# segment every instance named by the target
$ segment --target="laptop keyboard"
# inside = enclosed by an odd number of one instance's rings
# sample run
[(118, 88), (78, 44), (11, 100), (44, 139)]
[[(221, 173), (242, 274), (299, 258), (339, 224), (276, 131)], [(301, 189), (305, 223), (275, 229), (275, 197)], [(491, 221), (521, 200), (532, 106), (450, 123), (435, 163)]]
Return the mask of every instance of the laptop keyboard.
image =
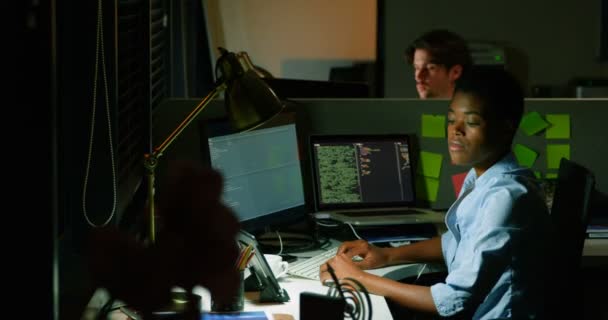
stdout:
[(333, 247), (318, 255), (304, 260), (299, 260), (290, 264), (287, 273), (291, 275), (314, 280), (320, 280), (319, 275), (319, 269), (321, 265), (331, 258), (335, 256), (337, 251), (338, 247)]

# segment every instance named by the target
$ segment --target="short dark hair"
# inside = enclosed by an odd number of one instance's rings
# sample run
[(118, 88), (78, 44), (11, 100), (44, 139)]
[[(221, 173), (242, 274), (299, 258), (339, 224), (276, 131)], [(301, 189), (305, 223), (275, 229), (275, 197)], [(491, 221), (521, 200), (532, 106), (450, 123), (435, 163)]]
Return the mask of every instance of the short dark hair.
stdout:
[(467, 42), (459, 35), (446, 29), (436, 29), (427, 32), (413, 41), (405, 51), (408, 64), (413, 64), (414, 54), (417, 49), (423, 49), (428, 51), (431, 57), (431, 62), (446, 66), (448, 69), (455, 65), (461, 65), (466, 71), (472, 64), (472, 57)]
[(487, 116), (500, 120), (504, 119), (510, 122), (513, 126), (514, 131), (518, 128), (524, 111), (524, 95), (522, 87), (520, 83), (510, 72), (498, 67), (481, 67), (477, 66), (472, 68), (465, 74), (456, 80), (454, 94), (460, 93), (469, 94), (478, 98), (487, 112)]

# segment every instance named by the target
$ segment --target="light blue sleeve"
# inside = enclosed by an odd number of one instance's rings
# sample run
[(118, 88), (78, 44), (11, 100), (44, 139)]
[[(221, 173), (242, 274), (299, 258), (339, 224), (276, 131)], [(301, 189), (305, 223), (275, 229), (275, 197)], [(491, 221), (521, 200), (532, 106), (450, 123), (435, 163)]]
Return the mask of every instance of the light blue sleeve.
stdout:
[(512, 237), (517, 230), (511, 223), (512, 210), (515, 200), (521, 193), (521, 188), (511, 188), (503, 185), (488, 190), (481, 201), (481, 205), (477, 212), (470, 214), (471, 218), (467, 221), (461, 221), (461, 234), (462, 238), (458, 244), (456, 255), (445, 283), (439, 283), (431, 286), (431, 293), (435, 304), (441, 316), (451, 316), (461, 311), (469, 305), (480, 303), (500, 278), (510, 260), (509, 248)]

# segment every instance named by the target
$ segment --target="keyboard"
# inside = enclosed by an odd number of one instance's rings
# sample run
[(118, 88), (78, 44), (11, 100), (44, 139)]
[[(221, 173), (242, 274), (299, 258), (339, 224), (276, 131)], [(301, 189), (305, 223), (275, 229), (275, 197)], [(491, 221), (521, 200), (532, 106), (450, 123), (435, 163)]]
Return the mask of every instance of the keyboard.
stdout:
[(287, 273), (291, 275), (314, 280), (320, 280), (319, 275), (319, 269), (321, 265), (331, 258), (335, 256), (337, 251), (338, 247), (333, 247), (316, 256), (303, 260), (299, 260), (290, 264)]

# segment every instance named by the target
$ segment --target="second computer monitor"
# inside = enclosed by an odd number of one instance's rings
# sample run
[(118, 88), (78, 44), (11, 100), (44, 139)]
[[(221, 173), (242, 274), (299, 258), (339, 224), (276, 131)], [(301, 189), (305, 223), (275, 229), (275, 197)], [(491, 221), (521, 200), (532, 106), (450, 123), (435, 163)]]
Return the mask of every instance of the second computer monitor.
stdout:
[(233, 210), (245, 229), (253, 232), (260, 230), (267, 226), (287, 223), (305, 217), (304, 197), (298, 143), (295, 124), (289, 117), (277, 123), (260, 129), (239, 133), (232, 132), (226, 120), (214, 120), (204, 122), (208, 153), (208, 159), (212, 167), (222, 173), (224, 180), (223, 202)]

